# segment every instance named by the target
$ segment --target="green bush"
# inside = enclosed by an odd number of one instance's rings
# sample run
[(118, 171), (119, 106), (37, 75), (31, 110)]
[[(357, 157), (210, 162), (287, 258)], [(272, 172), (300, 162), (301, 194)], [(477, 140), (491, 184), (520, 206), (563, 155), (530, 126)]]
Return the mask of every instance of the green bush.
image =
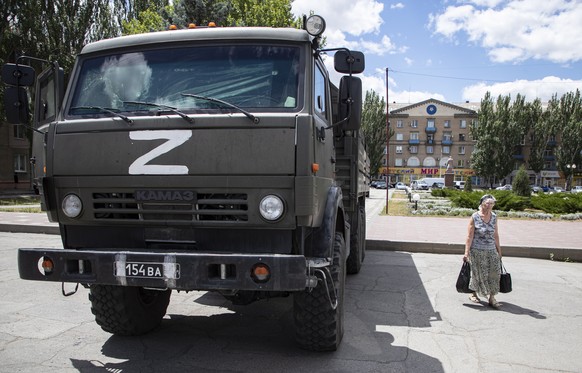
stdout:
[(535, 209), (543, 210), (544, 212), (556, 214), (572, 214), (582, 212), (582, 195), (578, 193), (556, 193), (552, 194), (541, 194), (531, 197), (531, 206)]
[(529, 197), (531, 194), (531, 189), (529, 185), (529, 178), (524, 166), (522, 165), (518, 171), (513, 181), (512, 188), (513, 192), (518, 196), (525, 197)]
[(471, 192), (473, 191), (472, 186), (472, 178), (469, 176), (467, 176), (465, 180), (464, 191), (467, 192)]

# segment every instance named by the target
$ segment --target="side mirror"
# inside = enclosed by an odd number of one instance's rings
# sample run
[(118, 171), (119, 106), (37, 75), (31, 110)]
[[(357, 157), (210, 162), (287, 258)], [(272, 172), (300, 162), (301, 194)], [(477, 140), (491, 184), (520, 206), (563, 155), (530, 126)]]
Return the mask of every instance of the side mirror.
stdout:
[(339, 106), (338, 111), (340, 120), (344, 120), (340, 128), (344, 130), (359, 130), (361, 124), (362, 104), (362, 83), (360, 78), (349, 76), (343, 76), (340, 81), (339, 94)]
[(358, 51), (339, 50), (335, 53), (334, 58), (334, 67), (336, 71), (345, 74), (358, 74), (363, 72), (365, 68), (365, 58), (363, 53)]
[(27, 92), (24, 87), (9, 86), (5, 88), (4, 95), (4, 105), (7, 122), (11, 124), (21, 124), (28, 123), (29, 111), (29, 101)]
[(25, 65), (18, 65), (9, 63), (2, 66), (2, 82), (9, 85), (16, 86), (21, 86), (30, 87), (34, 85), (35, 77), (35, 71), (32, 67)]

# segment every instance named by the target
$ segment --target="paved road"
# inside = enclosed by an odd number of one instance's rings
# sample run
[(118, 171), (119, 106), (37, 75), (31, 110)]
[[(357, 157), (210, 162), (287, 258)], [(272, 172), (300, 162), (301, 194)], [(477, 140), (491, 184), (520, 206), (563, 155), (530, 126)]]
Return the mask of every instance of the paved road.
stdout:
[(57, 235), (0, 233), (0, 372), (346, 372), (535, 372), (582, 372), (579, 347), (582, 343), (582, 264), (513, 257), (503, 260), (514, 278), (514, 292), (497, 297), (503, 305), (499, 311), (469, 302), (466, 295), (455, 293), (454, 284), (461, 263), (459, 256), (387, 251), (369, 251), (360, 274), (348, 277), (344, 341), (335, 353), (312, 353), (297, 349), (292, 338), (292, 298), (282, 298), (258, 302), (246, 307), (233, 307), (218, 296), (205, 292), (173, 293), (167, 315), (159, 329), (145, 336), (133, 338), (114, 337), (102, 331), (93, 321), (86, 288), (69, 298), (61, 297), (61, 284), (23, 281), (18, 278), (16, 266), (16, 248), (21, 246), (60, 247), (60, 241)]

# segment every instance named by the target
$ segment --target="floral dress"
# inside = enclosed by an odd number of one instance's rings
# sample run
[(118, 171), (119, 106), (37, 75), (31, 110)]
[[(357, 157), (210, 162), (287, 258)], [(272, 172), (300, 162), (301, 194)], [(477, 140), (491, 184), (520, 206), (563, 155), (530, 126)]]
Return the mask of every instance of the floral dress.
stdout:
[(471, 277), (470, 288), (481, 295), (496, 295), (499, 291), (500, 269), (500, 260), (499, 255), (496, 249), (495, 236), (495, 230), (497, 218), (493, 212), (489, 221), (485, 222), (479, 213), (475, 212), (472, 216), (474, 224), (474, 233), (470, 251)]

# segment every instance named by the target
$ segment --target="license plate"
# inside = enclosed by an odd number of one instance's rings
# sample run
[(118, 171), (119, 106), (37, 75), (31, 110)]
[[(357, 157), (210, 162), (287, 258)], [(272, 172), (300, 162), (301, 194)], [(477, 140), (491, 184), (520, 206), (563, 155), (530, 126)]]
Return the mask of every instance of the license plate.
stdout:
[(116, 276), (123, 276), (129, 278), (160, 278), (175, 279), (179, 278), (179, 264), (173, 263), (162, 263), (140, 262), (125, 262), (124, 265), (118, 261), (116, 264)]

